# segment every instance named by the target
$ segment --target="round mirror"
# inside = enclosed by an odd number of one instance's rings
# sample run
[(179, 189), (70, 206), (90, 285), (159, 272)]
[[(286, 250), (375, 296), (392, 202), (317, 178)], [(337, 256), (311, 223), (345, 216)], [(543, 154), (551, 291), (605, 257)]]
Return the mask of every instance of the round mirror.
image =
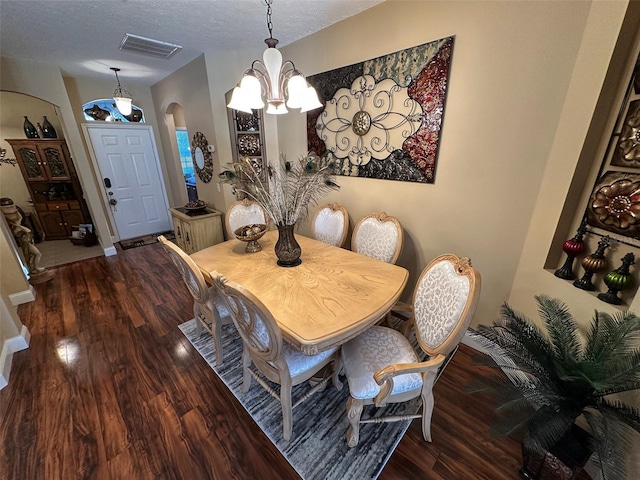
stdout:
[(213, 174), (213, 163), (211, 154), (208, 149), (208, 142), (205, 136), (200, 132), (196, 132), (194, 135), (191, 143), (192, 159), (194, 165), (194, 169), (202, 182), (206, 183), (210, 182)]
[(205, 164), (204, 155), (201, 148), (197, 147), (195, 150), (195, 155), (196, 165), (201, 169), (203, 169)]

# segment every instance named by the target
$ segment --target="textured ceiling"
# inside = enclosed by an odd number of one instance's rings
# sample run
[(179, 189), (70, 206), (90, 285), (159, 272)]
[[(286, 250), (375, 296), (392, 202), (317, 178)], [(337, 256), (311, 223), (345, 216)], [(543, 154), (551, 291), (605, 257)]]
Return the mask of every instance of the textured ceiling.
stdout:
[[(121, 67), (120, 77), (134, 79), (152, 85), (205, 52), (253, 48), (261, 50), (266, 47), (262, 41), (268, 36), (265, 0), (4, 0), (0, 0), (0, 55), (11, 58), (24, 58), (58, 65), (65, 75), (84, 77), (114, 76), (109, 67)], [(279, 39), (282, 46), (304, 37), (380, 3), (385, 0), (274, 0), (272, 8), (273, 36)], [(125, 32), (183, 46), (182, 50), (169, 59), (160, 59), (117, 50)]]

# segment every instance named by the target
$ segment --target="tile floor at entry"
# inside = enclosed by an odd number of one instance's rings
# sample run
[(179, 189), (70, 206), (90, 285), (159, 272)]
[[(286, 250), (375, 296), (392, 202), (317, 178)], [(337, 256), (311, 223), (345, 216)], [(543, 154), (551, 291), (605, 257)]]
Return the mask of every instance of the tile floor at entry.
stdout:
[(86, 259), (104, 255), (104, 252), (100, 244), (88, 247), (81, 245), (74, 245), (68, 240), (52, 240), (50, 241), (43, 241), (36, 244), (42, 255), (40, 265), (45, 268), (52, 267)]

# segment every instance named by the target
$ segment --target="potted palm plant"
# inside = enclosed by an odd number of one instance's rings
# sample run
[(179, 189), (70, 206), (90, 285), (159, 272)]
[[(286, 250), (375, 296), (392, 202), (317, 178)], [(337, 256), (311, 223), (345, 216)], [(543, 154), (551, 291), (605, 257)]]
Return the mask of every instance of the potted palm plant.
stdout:
[[(573, 478), (590, 457), (600, 469), (604, 480), (626, 479), (626, 465), (634, 442), (640, 442), (640, 346), (640, 317), (630, 312), (611, 314), (596, 311), (583, 339), (577, 323), (562, 301), (542, 295), (535, 296), (544, 328), (539, 327), (507, 304), (502, 305), (500, 318), (491, 326), (480, 326), (471, 332), (472, 337), (484, 347), (498, 366), (507, 374), (508, 380), (492, 385), (499, 400), (498, 419), (494, 427), (494, 433), (520, 436), (523, 447), (523, 466), (520, 473), (523, 478), (541, 478), (566, 479)], [(622, 392), (631, 392), (637, 403), (631, 405), (619, 398)], [(586, 454), (576, 454), (575, 445), (586, 450)]]

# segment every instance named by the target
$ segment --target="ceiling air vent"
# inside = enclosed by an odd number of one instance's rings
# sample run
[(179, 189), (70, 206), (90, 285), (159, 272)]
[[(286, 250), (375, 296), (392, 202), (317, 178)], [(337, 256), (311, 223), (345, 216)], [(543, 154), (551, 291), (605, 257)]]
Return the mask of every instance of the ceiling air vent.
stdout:
[(126, 33), (123, 38), (119, 47), (120, 50), (129, 51), (139, 54), (168, 59), (182, 48), (182, 46)]

